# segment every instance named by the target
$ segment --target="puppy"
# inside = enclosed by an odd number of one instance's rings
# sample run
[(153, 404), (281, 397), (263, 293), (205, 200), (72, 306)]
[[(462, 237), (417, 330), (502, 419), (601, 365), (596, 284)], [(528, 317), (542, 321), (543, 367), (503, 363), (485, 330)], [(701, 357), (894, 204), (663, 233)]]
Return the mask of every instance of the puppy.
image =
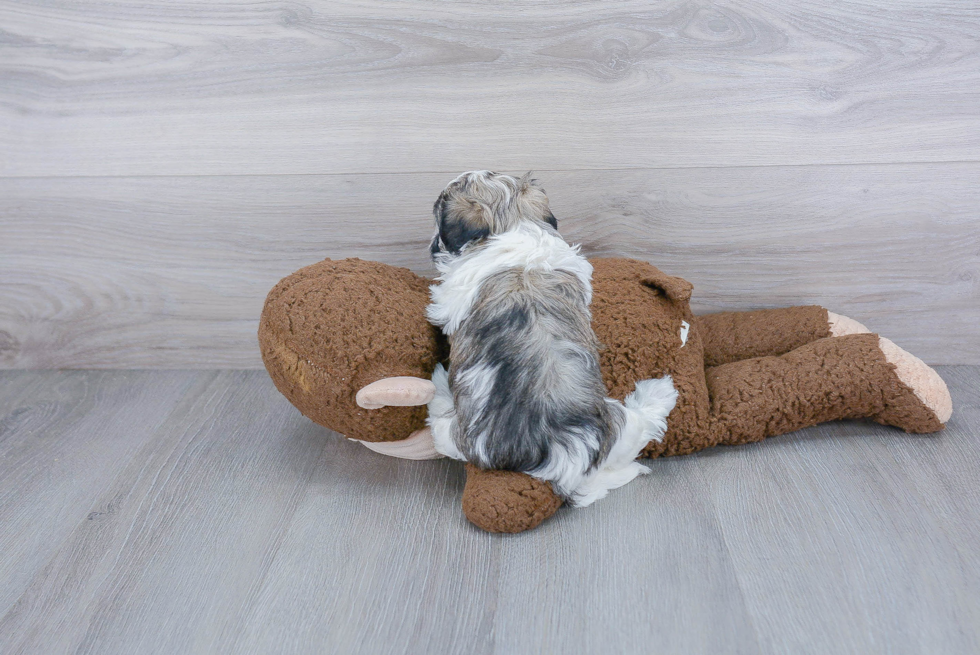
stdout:
[(470, 462), (481, 468), (519, 471), (550, 482), (555, 492), (573, 506), (586, 506), (648, 470), (633, 460), (650, 440), (661, 438), (677, 395), (670, 378), (642, 381), (624, 404), (607, 397), (599, 368), (597, 339), (591, 328), (591, 264), (561, 238), (545, 192), (527, 175), (519, 179), (487, 170), (461, 174), (444, 189), (434, 206), (436, 229), (429, 251), (440, 274), (432, 289), (427, 318), (448, 336), (451, 347), (449, 372), (439, 366), (432, 377), (437, 393), (429, 405), (429, 423), (437, 451), (447, 456)]

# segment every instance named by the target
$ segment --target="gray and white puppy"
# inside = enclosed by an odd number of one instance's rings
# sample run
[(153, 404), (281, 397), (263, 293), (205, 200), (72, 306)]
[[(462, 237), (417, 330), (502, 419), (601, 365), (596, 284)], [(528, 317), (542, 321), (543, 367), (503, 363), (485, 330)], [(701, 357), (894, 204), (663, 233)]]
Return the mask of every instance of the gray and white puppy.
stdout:
[(591, 263), (561, 238), (545, 192), (527, 175), (519, 179), (483, 170), (461, 174), (441, 193), (434, 207), (436, 230), (430, 250), (440, 276), (432, 287), (428, 318), (448, 336), (451, 346), (449, 373), (439, 366), (433, 376), (437, 394), (429, 404), (429, 423), (438, 452), (485, 468), (519, 471), (550, 482), (556, 492), (572, 505), (585, 506), (648, 470), (633, 460), (650, 439), (661, 439), (677, 395), (670, 378), (642, 381), (624, 403), (607, 398), (599, 367), (597, 338), (591, 328)]

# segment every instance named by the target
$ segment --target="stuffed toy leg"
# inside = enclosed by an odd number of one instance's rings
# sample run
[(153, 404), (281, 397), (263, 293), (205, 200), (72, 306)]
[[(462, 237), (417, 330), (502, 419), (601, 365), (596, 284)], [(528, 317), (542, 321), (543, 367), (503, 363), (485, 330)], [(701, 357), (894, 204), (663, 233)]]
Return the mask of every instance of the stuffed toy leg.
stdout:
[[(946, 385), (934, 370), (887, 340), (871, 333), (858, 323), (815, 306), (710, 315), (695, 318), (696, 329), (705, 336), (704, 360), (715, 364), (704, 369), (709, 404), (702, 415), (705, 430), (670, 430), (661, 443), (651, 443), (643, 454), (652, 457), (686, 454), (715, 445), (735, 445), (757, 441), (832, 420), (866, 418), (918, 434), (941, 430), (953, 411)], [(561, 503), (546, 484), (519, 473), (480, 470), (468, 465), (462, 506), (470, 521), (492, 532), (518, 532), (534, 527), (557, 510)]]

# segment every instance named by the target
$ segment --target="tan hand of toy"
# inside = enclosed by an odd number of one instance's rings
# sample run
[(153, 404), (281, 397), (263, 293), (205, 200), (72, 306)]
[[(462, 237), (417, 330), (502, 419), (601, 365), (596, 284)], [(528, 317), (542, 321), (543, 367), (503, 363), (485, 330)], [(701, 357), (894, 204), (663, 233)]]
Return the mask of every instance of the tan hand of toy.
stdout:
[[(360, 389), (355, 398), (357, 405), (365, 409), (379, 409), (386, 406), (418, 406), (427, 404), (435, 394), (435, 385), (429, 380), (406, 376), (399, 376), (378, 380)], [(405, 459), (424, 460), (442, 458), (443, 454), (437, 453), (429, 427), (414, 432), (406, 439), (389, 442), (375, 442), (359, 441), (366, 447), (381, 454)]]
[(436, 451), (430, 429), (426, 427), (411, 434), (407, 439), (388, 442), (374, 442), (360, 441), (366, 448), (384, 455), (405, 459), (418, 460), (438, 459), (445, 456)]
[(418, 406), (427, 404), (435, 395), (435, 386), (431, 381), (415, 377), (401, 376), (381, 379), (365, 386), (358, 391), (355, 398), (357, 405), (365, 409), (379, 409), (386, 406)]

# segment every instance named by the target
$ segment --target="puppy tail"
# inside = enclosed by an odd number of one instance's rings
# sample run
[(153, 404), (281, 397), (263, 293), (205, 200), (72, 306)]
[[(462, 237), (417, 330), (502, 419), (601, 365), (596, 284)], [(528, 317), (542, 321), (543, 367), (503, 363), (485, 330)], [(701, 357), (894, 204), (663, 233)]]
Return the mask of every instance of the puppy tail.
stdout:
[(577, 487), (569, 503), (577, 507), (584, 507), (604, 497), (611, 490), (625, 485), (641, 474), (649, 473), (649, 469), (635, 461), (645, 446), (652, 440), (661, 441), (667, 429), (667, 417), (675, 406), (678, 395), (670, 375), (663, 378), (637, 382), (635, 391), (625, 399), (625, 421), (619, 434), (605, 461)]

